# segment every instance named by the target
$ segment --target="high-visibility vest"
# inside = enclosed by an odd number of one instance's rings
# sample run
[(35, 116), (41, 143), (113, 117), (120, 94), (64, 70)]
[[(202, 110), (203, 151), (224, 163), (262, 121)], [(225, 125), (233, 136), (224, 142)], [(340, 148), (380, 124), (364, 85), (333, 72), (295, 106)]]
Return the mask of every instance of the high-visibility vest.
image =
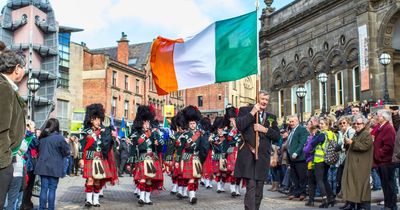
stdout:
[(323, 143), (321, 145), (321, 143), (316, 146), (314, 156), (314, 163), (320, 163), (324, 162), (325, 152), (325, 148), (328, 143), (329, 140), (333, 140), (337, 141), (336, 138), (337, 140), (335, 133), (329, 130), (328, 131), (324, 131), (319, 134), (320, 135), (324, 135), (325, 139)]

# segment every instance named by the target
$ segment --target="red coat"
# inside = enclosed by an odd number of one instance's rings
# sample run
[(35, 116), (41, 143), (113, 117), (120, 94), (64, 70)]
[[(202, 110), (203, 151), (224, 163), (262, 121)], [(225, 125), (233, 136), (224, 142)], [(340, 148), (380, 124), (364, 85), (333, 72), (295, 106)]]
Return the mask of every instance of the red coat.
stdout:
[(395, 143), (395, 135), (396, 135), (394, 127), (388, 122), (381, 126), (383, 127), (378, 128), (375, 134), (374, 145), (374, 166), (377, 167), (384, 165), (390, 164), (392, 161), (393, 152)]

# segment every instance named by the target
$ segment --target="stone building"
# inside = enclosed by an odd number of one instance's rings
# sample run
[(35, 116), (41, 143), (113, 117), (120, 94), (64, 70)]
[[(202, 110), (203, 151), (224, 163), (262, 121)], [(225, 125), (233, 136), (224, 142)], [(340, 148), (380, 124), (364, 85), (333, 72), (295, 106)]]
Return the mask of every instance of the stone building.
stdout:
[[(400, 0), (297, 0), (276, 11), (271, 7), (273, 0), (265, 0), (267, 7), (263, 9), (261, 17), (260, 44), (261, 74), (261, 88), (271, 90), (270, 109), (281, 118), (285, 116), (298, 113), (299, 107), (299, 100), (296, 95), (296, 88), (303, 85), (307, 91), (303, 109), (308, 114), (319, 114), (324, 99), (327, 103), (328, 112), (339, 105), (346, 105), (350, 102), (359, 102), (365, 100), (373, 102), (384, 98), (384, 67), (379, 62), (378, 57), (383, 52), (389, 53), (393, 60), (387, 67), (387, 86), (392, 103), (399, 102), (400, 90)], [(322, 93), (323, 86), (315, 77), (322, 72), (327, 73), (328, 79), (325, 87), (326, 95), (325, 100)]]

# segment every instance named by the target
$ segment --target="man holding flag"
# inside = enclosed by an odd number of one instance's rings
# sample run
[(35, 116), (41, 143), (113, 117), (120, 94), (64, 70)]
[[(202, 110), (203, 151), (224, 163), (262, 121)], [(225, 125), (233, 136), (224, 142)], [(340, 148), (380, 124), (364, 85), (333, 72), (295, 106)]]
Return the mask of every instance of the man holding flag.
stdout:
[(124, 119), (122, 117), (121, 126), (118, 133), (118, 138), (120, 139), (119, 152), (119, 157), (118, 176), (121, 177), (125, 170), (125, 167), (129, 158), (130, 154), (130, 148), (131, 142), (129, 138), (126, 137), (128, 136), (127, 133), (126, 125)]

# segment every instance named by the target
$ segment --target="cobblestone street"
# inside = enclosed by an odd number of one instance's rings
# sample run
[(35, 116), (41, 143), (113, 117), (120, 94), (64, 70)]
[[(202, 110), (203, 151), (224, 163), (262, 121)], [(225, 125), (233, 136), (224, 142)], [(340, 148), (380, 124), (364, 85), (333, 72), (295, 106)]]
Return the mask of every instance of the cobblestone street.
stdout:
[[(243, 209), (244, 190), (242, 190), (242, 196), (235, 198), (231, 198), (228, 187), (226, 186), (226, 192), (218, 194), (214, 190), (205, 190), (201, 185), (197, 194), (198, 202), (196, 205), (190, 205), (187, 200), (180, 200), (168, 193), (171, 186), (170, 179), (167, 179), (166, 186), (167, 190), (152, 193), (152, 200), (155, 205), (149, 206), (145, 206), (141, 209), (159, 209), (168, 210), (199, 209), (238, 210)], [(126, 176), (120, 179), (120, 183), (114, 186), (108, 186), (104, 191), (104, 198), (101, 199), (101, 208), (96, 208), (92, 207), (92, 209), (110, 209), (114, 210), (135, 209), (140, 208), (134, 195), (133, 190), (132, 178)], [(56, 209), (85, 209), (84, 204), (85, 195), (83, 189), (84, 178), (79, 177), (66, 177), (60, 181), (57, 193), (57, 198)], [(311, 209), (305, 207), (303, 201), (288, 201), (283, 194), (277, 193), (273, 193), (266, 190), (271, 186), (264, 186), (264, 197), (261, 209), (265, 210), (276, 209)], [(373, 201), (379, 200), (381, 196), (382, 192), (373, 192)], [(372, 209), (380, 209), (381, 207), (374, 202)], [(37, 207), (38, 198), (33, 197), (33, 201)], [(334, 209), (338, 209), (342, 204), (338, 204)], [(317, 201), (316, 205), (320, 205)]]

